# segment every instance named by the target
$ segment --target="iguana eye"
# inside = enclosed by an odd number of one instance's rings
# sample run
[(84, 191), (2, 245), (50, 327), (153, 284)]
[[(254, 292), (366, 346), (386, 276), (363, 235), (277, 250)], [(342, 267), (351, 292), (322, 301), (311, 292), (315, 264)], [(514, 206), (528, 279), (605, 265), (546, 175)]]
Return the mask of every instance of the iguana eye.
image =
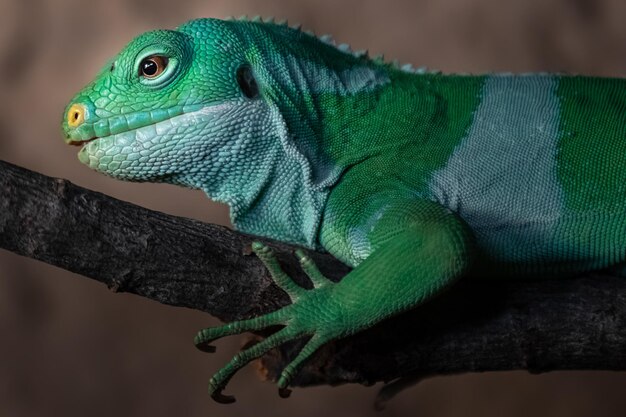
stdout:
[(140, 62), (139, 69), (140, 76), (150, 79), (156, 78), (164, 71), (167, 66), (168, 62), (168, 58), (163, 56), (155, 55), (145, 58)]

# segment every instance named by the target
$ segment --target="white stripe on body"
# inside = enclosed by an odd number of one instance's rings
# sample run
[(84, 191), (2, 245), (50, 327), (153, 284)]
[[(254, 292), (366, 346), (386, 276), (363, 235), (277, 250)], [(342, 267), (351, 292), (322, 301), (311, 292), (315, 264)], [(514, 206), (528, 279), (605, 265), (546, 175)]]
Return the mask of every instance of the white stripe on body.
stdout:
[(494, 75), (486, 80), (482, 94), (482, 101), (475, 112), (472, 124), (466, 136), (457, 147), (444, 168), (437, 171), (431, 179), (430, 188), (435, 199), (461, 216), (473, 230), (481, 247), (493, 258), (500, 261), (526, 261), (549, 258), (554, 239), (553, 234), (564, 208), (564, 195), (557, 178), (557, 157), (559, 134), (559, 100), (555, 93), (559, 81), (556, 77), (537, 75), (518, 76)]

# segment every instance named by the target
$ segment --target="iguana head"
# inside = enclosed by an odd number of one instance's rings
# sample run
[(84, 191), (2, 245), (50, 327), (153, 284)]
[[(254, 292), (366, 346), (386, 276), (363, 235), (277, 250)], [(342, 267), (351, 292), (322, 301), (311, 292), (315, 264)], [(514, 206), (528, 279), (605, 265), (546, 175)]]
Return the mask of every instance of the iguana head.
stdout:
[[(253, 223), (261, 216), (253, 211), (261, 209), (276, 213), (278, 225), (270, 228), (299, 227), (306, 222), (306, 238), (286, 237), (290, 240), (312, 242), (327, 187), (340, 176), (340, 168), (323, 150), (321, 110), (325, 108), (316, 97), (351, 94), (376, 87), (388, 81), (386, 73), (364, 57), (310, 34), (284, 25), (254, 21), (224, 21), (213, 19), (199, 19), (187, 23), (175, 30), (159, 30), (145, 33), (132, 40), (98, 75), (96, 79), (75, 96), (65, 109), (63, 128), (67, 143), (81, 146), (78, 159), (89, 167), (116, 178), (137, 181), (166, 182), (202, 189), (212, 198), (230, 204), (233, 222), (240, 218), (244, 229), (254, 233), (263, 228), (245, 224), (244, 215)], [(273, 235), (296, 235), (302, 232), (284, 231)]]
[(110, 62), (101, 71), (95, 79), (73, 98), (66, 108), (62, 125), (68, 144), (83, 146), (78, 155), (81, 162), (103, 173), (125, 180), (185, 182), (188, 176), (201, 169), (218, 172), (225, 159), (251, 145), (249, 140), (251, 136), (262, 135), (270, 122), (264, 119), (261, 100), (256, 100), (259, 93), (247, 52), (242, 43), (223, 21), (204, 19), (191, 22), (175, 31), (161, 30), (144, 33), (133, 40)]

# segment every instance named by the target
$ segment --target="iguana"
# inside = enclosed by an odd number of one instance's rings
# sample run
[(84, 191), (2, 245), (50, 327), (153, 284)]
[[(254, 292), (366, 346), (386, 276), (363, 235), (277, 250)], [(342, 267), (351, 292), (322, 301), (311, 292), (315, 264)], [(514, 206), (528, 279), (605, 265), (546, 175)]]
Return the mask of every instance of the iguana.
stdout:
[(266, 21), (198, 19), (171, 30), (148, 31), (131, 41), (66, 107), (63, 124), (67, 144), (82, 146), (77, 158), (95, 170), (122, 180), (164, 182), (204, 190), (211, 199), (228, 204), (235, 229), (327, 252), (354, 268), (339, 284), (326, 279), (303, 250), (296, 253), (314, 288), (305, 291), (283, 272), (269, 247), (257, 242), (252, 248), (293, 303), (269, 314), (200, 331), (194, 343), (208, 351), (216, 338), (280, 325), (282, 329), (238, 354), (209, 381), (210, 395), (221, 403), (235, 400), (221, 392), (232, 375), (245, 364), (287, 341), (306, 337), (309, 341), (281, 373), (277, 386), (284, 391), (305, 360), (325, 343), (363, 330), (391, 316), (423, 304), (471, 271), (498, 277), (560, 277), (606, 267), (620, 267), (626, 259), (626, 80), (549, 74), (448, 75), (385, 62), (288, 25)]

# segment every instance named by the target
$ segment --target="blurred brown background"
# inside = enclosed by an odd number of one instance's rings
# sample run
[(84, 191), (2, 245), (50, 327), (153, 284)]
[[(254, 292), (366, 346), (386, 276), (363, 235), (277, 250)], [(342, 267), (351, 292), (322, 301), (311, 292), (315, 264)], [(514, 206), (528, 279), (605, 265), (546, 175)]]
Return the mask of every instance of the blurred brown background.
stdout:
[[(181, 0), (1, 0), (0, 15), (0, 158), (49, 175), (67, 178), (80, 185), (157, 210), (223, 224), (228, 223), (226, 207), (212, 204), (199, 192), (162, 185), (120, 183), (86, 169), (76, 159), (77, 148), (63, 146), (59, 125), (64, 104), (133, 36), (152, 28), (171, 28), (193, 17), (249, 14), (287, 18), (319, 33), (332, 33), (339, 41), (418, 65), (426, 65), (449, 72), (526, 71), (561, 71), (621, 77), (626, 71), (626, 3), (622, 0), (527, 0), (523, 1), (481, 0), (332, 1), (242, 0), (185, 1)], [(0, 250), (0, 416), (315, 416), (372, 416), (371, 403), (377, 389), (352, 386), (296, 390), (290, 400), (280, 400), (272, 384), (258, 382), (252, 365), (231, 382), (228, 392), (238, 393), (238, 404), (230, 406), (215, 405), (206, 394), (207, 379), (240, 347), (242, 337), (221, 341), (216, 356), (197, 352), (190, 341), (197, 330), (215, 322), (200, 312), (164, 306), (131, 295), (110, 293), (101, 285), (59, 269)], [(434, 378), (400, 395), (381, 416), (530, 416), (622, 416), (626, 407), (626, 373), (572, 372), (534, 376), (521, 372)]]

